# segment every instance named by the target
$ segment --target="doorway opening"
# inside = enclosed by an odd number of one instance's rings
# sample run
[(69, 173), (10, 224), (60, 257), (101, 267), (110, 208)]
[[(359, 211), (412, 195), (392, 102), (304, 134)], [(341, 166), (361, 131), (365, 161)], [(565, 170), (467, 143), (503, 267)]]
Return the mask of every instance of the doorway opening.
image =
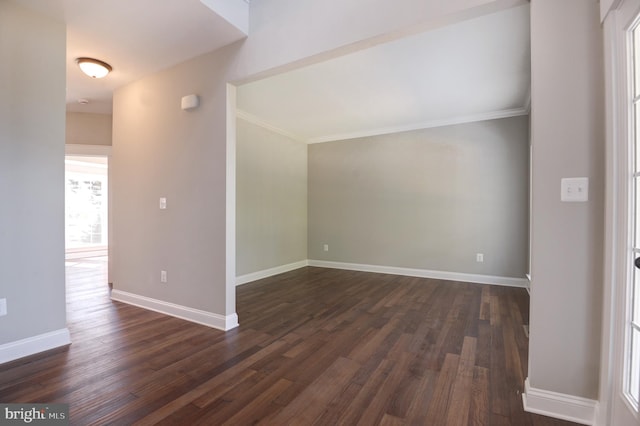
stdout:
[[(67, 320), (71, 323), (82, 320), (85, 316), (85, 307), (93, 306), (93, 302), (88, 304), (79, 302), (93, 301), (108, 295), (109, 235), (109, 181), (108, 176), (109, 154), (82, 154), (77, 152), (67, 153), (65, 160), (65, 255), (66, 289), (68, 307), (67, 312)], [(74, 304), (68, 303), (75, 300)]]
[(109, 215), (108, 200), (108, 159), (107, 155), (95, 156), (66, 155), (65, 160), (65, 259), (71, 259), (101, 257), (108, 256)]

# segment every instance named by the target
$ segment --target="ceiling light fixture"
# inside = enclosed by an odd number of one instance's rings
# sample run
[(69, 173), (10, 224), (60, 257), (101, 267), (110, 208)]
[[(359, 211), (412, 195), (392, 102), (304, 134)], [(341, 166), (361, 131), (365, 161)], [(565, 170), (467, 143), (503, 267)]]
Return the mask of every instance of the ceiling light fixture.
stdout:
[(112, 69), (110, 65), (102, 61), (96, 59), (90, 58), (83, 57), (75, 59), (78, 65), (83, 72), (90, 77), (95, 78), (102, 78), (106, 76)]

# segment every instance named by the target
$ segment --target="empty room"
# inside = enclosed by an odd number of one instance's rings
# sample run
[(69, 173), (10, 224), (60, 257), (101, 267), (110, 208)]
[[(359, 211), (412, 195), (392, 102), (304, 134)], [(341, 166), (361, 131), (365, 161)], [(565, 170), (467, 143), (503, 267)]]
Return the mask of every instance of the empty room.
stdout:
[[(352, 425), (639, 425), (640, 335), (636, 218), (636, 117), (640, 0), (520, 0), (346, 0), (342, 2), (269, 0), (83, 0), (0, 0), (0, 193), (4, 197), (0, 220), (0, 424)], [(100, 214), (67, 211), (82, 191), (91, 195), (82, 206), (98, 208)], [(83, 175), (88, 164), (100, 171), (100, 179)]]

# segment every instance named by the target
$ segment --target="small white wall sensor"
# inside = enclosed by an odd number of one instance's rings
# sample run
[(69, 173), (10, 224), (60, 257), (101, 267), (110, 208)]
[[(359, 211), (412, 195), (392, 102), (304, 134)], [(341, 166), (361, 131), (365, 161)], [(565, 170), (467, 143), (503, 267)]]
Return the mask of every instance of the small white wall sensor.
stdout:
[(193, 94), (182, 97), (181, 102), (181, 109), (184, 110), (189, 110), (197, 108), (199, 105), (199, 99), (198, 95), (194, 94)]

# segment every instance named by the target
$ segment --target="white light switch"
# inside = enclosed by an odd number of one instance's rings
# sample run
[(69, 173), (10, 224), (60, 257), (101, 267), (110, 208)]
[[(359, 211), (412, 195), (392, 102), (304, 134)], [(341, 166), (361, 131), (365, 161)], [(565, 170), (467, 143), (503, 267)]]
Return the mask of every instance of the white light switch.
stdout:
[(167, 199), (165, 197), (161, 197), (159, 200), (159, 208), (162, 209), (166, 209), (167, 207)]
[(4, 316), (7, 315), (7, 307), (6, 298), (2, 298), (1, 300), (0, 298), (0, 316)]
[(561, 201), (566, 202), (584, 202), (588, 201), (588, 178), (584, 177), (578, 178), (565, 178), (561, 179)]

